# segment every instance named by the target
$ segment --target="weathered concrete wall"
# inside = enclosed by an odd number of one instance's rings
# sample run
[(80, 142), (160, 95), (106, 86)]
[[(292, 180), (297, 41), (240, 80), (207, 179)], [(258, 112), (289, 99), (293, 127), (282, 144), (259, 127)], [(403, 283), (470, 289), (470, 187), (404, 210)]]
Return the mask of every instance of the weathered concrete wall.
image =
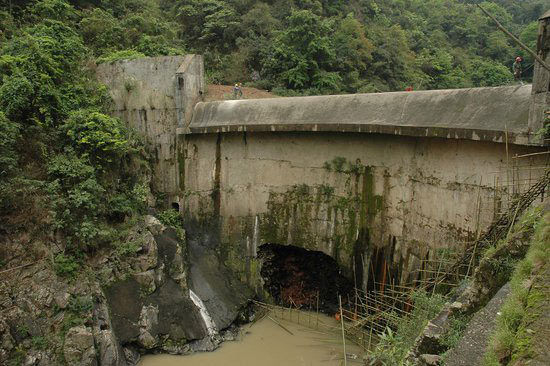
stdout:
[[(412, 277), (421, 260), (434, 255), (436, 249), (453, 247), (472, 239), (492, 221), (495, 210), (505, 203), (493, 188), (497, 179), (501, 184), (512, 177), (506, 173), (506, 145), (490, 142), (353, 133), (297, 132), (250, 132), (246, 133), (194, 134), (187, 136), (186, 145), (185, 214), (191, 231), (203, 225), (210, 239), (217, 237), (219, 250), (228, 265), (241, 272), (243, 279), (257, 285), (256, 263), (253, 258), (259, 245), (268, 242), (290, 244), (323, 251), (337, 259), (351, 278), (354, 265), (359, 279), (365, 285), (384, 274), (371, 271), (385, 271), (397, 280), (404, 281)], [(541, 155), (522, 159), (510, 159), (510, 166), (518, 164), (514, 179), (522, 185), (510, 187), (510, 191), (519, 191), (527, 186), (526, 178), (536, 179), (536, 172), (520, 169), (519, 164), (525, 167), (547, 165), (546, 157)], [(509, 145), (509, 156), (540, 151), (537, 147)], [(217, 226), (203, 224), (216, 222)]]
[(192, 118), (192, 108), (201, 97), (203, 86), (203, 74), (202, 57), (195, 55), (171, 56), (139, 59), (99, 65), (96, 72), (98, 79), (107, 85), (114, 102), (111, 114), (120, 118), (141, 134), (153, 156), (153, 190), (166, 195), (169, 201), (174, 201), (179, 194), (179, 170), (176, 157), (176, 133), (178, 126), (183, 126)]
[(201, 101), (205, 89), (204, 72), (204, 64), (202, 55), (188, 55), (177, 71), (177, 77), (176, 100), (180, 114), (178, 117), (178, 128), (185, 128), (182, 132), (186, 132), (186, 129), (191, 121), (193, 115), (193, 111), (196, 104)]

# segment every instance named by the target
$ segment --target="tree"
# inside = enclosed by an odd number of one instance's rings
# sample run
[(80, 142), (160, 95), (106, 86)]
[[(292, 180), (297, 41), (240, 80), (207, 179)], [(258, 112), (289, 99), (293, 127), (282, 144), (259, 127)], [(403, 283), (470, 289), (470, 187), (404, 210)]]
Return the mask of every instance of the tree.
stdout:
[(513, 75), (509, 68), (493, 61), (476, 60), (472, 64), (471, 77), (475, 87), (494, 86), (499, 86), (507, 84), (513, 80)]
[(190, 41), (196, 46), (230, 49), (234, 41), (237, 29), (239, 24), (237, 14), (230, 4), (226, 2), (218, 0), (181, 0), (176, 4), (177, 18), (183, 28), (183, 32)]
[(263, 73), (279, 81), (285, 88), (296, 89), (318, 88), (321, 90), (336, 91), (340, 88), (341, 78), (337, 73), (332, 71), (336, 60), (336, 54), (330, 36), (333, 30), (333, 22), (325, 20), (308, 10), (293, 11), (289, 18), (286, 30), (277, 32), (263, 63)]

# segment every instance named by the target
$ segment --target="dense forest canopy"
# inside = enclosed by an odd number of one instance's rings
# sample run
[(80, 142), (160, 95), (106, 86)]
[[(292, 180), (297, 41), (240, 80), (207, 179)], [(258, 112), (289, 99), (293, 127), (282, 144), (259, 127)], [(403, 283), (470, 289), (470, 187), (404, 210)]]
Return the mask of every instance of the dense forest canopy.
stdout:
[[(74, 248), (86, 250), (117, 239), (111, 223), (124, 222), (144, 209), (147, 189), (142, 178), (147, 173), (142, 143), (117, 120), (107, 115), (109, 99), (105, 88), (95, 81), (92, 70), (96, 63), (147, 56), (199, 53), (205, 55), (207, 75), (211, 83), (241, 82), (283, 95), (296, 95), (392, 91), (406, 88), (431, 89), (502, 85), (512, 82), (511, 66), (515, 55), (524, 55), (527, 77), (532, 60), (507, 39), (475, 5), (476, 1), (439, 0), (107, 0), (3, 0), (0, 4), (0, 214), (3, 224), (0, 234), (30, 224), (54, 226)], [(498, 0), (480, 3), (524, 42), (534, 48), (537, 29), (536, 18), (543, 13), (547, 0)]]
[(79, 34), (91, 57), (101, 62), (132, 57), (200, 53), (205, 55), (207, 72), (211, 82), (222, 83), (243, 82), (287, 95), (368, 92), (402, 90), (410, 85), (415, 89), (434, 89), (502, 85), (510, 82), (512, 78), (510, 67), (516, 55), (524, 56), (526, 69), (533, 63), (530, 57), (508, 40), (474, 4), (480, 3), (523, 41), (534, 48), (537, 28), (536, 19), (544, 12), (546, 0), (500, 0), (483, 2), (472, 0), (254, 0), (78, 0), (70, 1), (56, 0), (34, 1), (13, 0), (6, 3), (0, 16), (2, 38), (6, 40), (25, 26), (46, 18), (62, 22)]

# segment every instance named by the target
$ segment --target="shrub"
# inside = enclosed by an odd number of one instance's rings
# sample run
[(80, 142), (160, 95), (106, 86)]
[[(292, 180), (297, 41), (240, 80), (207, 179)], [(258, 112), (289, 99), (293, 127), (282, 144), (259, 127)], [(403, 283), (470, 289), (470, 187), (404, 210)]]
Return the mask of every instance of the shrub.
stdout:
[(0, 112), (0, 182), (1, 182), (16, 168), (18, 158), (15, 149), (16, 144), (19, 137), (19, 126), (15, 123), (6, 118), (3, 112)]
[(129, 151), (125, 128), (119, 120), (99, 112), (86, 110), (81, 110), (71, 114), (69, 118), (62, 129), (66, 134), (77, 151), (85, 155), (90, 156), (92, 162), (102, 165), (108, 164), (119, 158), (124, 154)]
[(180, 214), (177, 210), (171, 209), (169, 209), (162, 212), (158, 215), (158, 219), (160, 220), (162, 224), (175, 228), (181, 228), (183, 227), (183, 223), (182, 218)]
[(54, 267), (56, 274), (63, 277), (74, 278), (80, 266), (74, 257), (70, 256), (66, 256), (61, 253), (55, 257), (54, 262)]
[(97, 61), (98, 64), (105, 63), (112, 63), (123, 60), (132, 60), (140, 58), (145, 57), (145, 54), (135, 50), (129, 49), (127, 50), (116, 51), (106, 55), (104, 55), (98, 58)]

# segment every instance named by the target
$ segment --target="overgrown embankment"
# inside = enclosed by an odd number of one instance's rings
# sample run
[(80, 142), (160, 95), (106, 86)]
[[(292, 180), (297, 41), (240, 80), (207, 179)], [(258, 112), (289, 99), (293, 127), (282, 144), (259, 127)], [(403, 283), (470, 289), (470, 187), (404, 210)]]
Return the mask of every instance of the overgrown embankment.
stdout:
[[(491, 300), (500, 288), (510, 280), (513, 272), (512, 291), (520, 294), (521, 300), (514, 300), (514, 305), (504, 305), (501, 328), (505, 326), (505, 334), (500, 336), (500, 354), (505, 353), (509, 362), (513, 347), (511, 340), (516, 336), (511, 335), (510, 326), (516, 332), (522, 321), (523, 309), (518, 319), (518, 301), (527, 308), (529, 299), (535, 299), (539, 305), (548, 301), (548, 293), (535, 292), (528, 296), (529, 291), (525, 287), (526, 273), (532, 275), (530, 270), (537, 268), (537, 278), (548, 280), (548, 271), (544, 271), (541, 266), (542, 260), (548, 256), (549, 235), (548, 222), (550, 218), (548, 201), (529, 210), (519, 218), (506, 237), (485, 250), (472, 276), (465, 280), (449, 293), (442, 287), (432, 288), (431, 293), (417, 292), (412, 295), (415, 307), (412, 313), (403, 317), (395, 326), (383, 333), (376, 347), (369, 358), (372, 365), (442, 365), (448, 360), (453, 364), (470, 365), (466, 360), (482, 360), (488, 334), (480, 337), (464, 334), (465, 330), (475, 332), (475, 326), (469, 322), (481, 322), (483, 327), (489, 327), (489, 322), (484, 323), (483, 317), (495, 317), (502, 302), (497, 303)], [(496, 310), (488, 314), (485, 308), (488, 303)], [(500, 291), (498, 296), (507, 297), (507, 291)], [(487, 363), (488, 366), (509, 365), (497, 363)], [(526, 332), (533, 335), (532, 322), (531, 327)], [(534, 280), (526, 284), (532, 289)], [(519, 339), (520, 349), (526, 345)], [(444, 297), (436, 294), (443, 291)], [(523, 259), (529, 249), (527, 259)], [(468, 355), (459, 353), (468, 351)], [(442, 279), (435, 279), (436, 283)], [(463, 341), (463, 337), (470, 337)]]
[(545, 214), (534, 224), (534, 233), (526, 258), (518, 264), (511, 278), (511, 295), (503, 306), (497, 322), (497, 328), (485, 358), (484, 366), (519, 365), (547, 365), (550, 358), (550, 294), (550, 212), (547, 204)]

